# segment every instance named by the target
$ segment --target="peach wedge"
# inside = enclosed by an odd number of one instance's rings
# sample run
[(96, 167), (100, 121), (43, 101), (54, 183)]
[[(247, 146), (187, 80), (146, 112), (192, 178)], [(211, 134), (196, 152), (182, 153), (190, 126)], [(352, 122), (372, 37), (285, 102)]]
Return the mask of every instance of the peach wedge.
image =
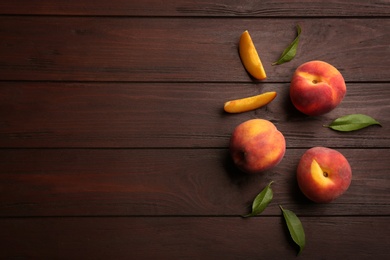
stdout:
[(245, 98), (229, 101), (224, 104), (224, 110), (229, 113), (237, 113), (246, 112), (252, 110), (257, 109), (269, 103), (276, 97), (277, 93), (275, 92), (266, 92), (261, 94)]
[(248, 31), (247, 30), (242, 33), (242, 34), (240, 38), (239, 45), (239, 51), (240, 57), (245, 68), (248, 72), (252, 76), (257, 79), (263, 80), (267, 77), (263, 66), (259, 56), (250, 35)]

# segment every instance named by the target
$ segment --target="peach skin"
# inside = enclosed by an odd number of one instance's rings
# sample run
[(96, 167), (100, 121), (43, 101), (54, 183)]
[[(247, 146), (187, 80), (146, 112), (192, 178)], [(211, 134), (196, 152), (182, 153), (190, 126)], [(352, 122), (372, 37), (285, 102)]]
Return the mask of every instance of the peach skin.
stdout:
[(261, 119), (252, 119), (242, 123), (236, 127), (231, 136), (229, 148), (231, 156), (236, 166), (244, 172), (251, 174), (263, 172), (277, 165), (282, 159), (285, 153), (286, 147), (285, 139), (282, 133), (278, 131), (274, 124), (267, 120)]
[(305, 152), (301, 158), (297, 170), (297, 179), (299, 187), (305, 196), (311, 200), (318, 203), (329, 203), (340, 196), (349, 188), (352, 177), (352, 170), (346, 158), (341, 153), (336, 150), (324, 147), (313, 147)]
[(303, 64), (298, 67), (292, 77), (290, 85), (290, 97), (292, 102), (297, 109), (306, 115), (315, 116), (322, 115), (329, 112), (338, 106), (343, 99), (346, 93), (346, 85), (343, 77), (339, 71), (333, 66), (325, 62), (316, 60), (314, 61), (310, 61)]

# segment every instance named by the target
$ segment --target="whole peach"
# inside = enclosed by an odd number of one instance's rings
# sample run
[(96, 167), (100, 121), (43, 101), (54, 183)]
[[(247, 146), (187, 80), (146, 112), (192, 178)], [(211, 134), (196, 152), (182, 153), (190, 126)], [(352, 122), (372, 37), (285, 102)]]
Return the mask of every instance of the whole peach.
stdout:
[(285, 153), (286, 145), (284, 137), (282, 133), (278, 131), (274, 124), (267, 120), (261, 119), (253, 119), (242, 123), (236, 127), (231, 136), (229, 148), (231, 156), (236, 166), (243, 171), (250, 174), (262, 172), (275, 166), (281, 161)]
[(292, 102), (297, 109), (306, 115), (315, 116), (324, 114), (329, 112), (339, 105), (343, 99), (346, 93), (346, 85), (343, 76), (335, 67), (328, 63), (316, 60), (314, 61), (310, 61), (303, 64), (298, 67), (292, 77), (290, 85), (290, 97)]
[(318, 203), (327, 203), (332, 201), (340, 196), (349, 188), (352, 177), (352, 170), (346, 158), (341, 153), (336, 150), (324, 147), (315, 147), (306, 151), (301, 158), (297, 170), (297, 179), (299, 187), (305, 196), (311, 200)]

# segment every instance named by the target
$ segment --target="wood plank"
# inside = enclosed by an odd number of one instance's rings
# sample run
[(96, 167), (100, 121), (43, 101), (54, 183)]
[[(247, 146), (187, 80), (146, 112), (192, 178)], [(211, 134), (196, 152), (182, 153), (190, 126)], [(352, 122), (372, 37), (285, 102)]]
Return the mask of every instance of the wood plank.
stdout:
[[(128, 81), (237, 82), (253, 82), (242, 66), (237, 49), (238, 38), (245, 29), (249, 30), (258, 49), (268, 75), (268, 82), (288, 82), (295, 68), (302, 63), (314, 59), (324, 60), (336, 66), (343, 74), (347, 81), (369, 81), (390, 82), (389, 70), (390, 60), (382, 58), (389, 54), (388, 44), (390, 36), (390, 19), (306, 19), (302, 18), (290, 19), (216, 19), (156, 18), (150, 19), (121, 17), (117, 18), (81, 17), (60, 17), (2, 16), (0, 20), (1, 47), (0, 52), (0, 79), (5, 80), (99, 81)], [(297, 56), (294, 60), (281, 66), (271, 66), (296, 35), (295, 24), (300, 24), (303, 30)]]
[(314, 204), (303, 196), (296, 183), (295, 172), (298, 162), (305, 149), (288, 149), (284, 158), (278, 166), (262, 174), (250, 176), (241, 173), (234, 167), (226, 149), (137, 149), (133, 150), (119, 149), (64, 149), (8, 149), (0, 151), (0, 216), (140, 216), (144, 215), (215, 216), (225, 215), (236, 216), (248, 213), (254, 197), (273, 179), (274, 199), (263, 214), (274, 215), (280, 212), (278, 205), (282, 205), (293, 210), (298, 214), (309, 216), (344, 215), (390, 215), (390, 181), (388, 177), (388, 164), (390, 157), (390, 149), (338, 149), (349, 161), (353, 170), (353, 179), (349, 190), (341, 197), (329, 204)]
[[(348, 83), (348, 92), (343, 102), (333, 111), (323, 116), (309, 117), (302, 114), (293, 107), (289, 98), (289, 84), (266, 83), (262, 84), (195, 84), (117, 83), (58, 83), (36, 82), (0, 82), (0, 147), (26, 148), (31, 147), (116, 147), (120, 148), (141, 147), (227, 147), (231, 133), (237, 124), (252, 118), (262, 118), (272, 121), (284, 135), (289, 148), (319, 146), (342, 147), (390, 147), (390, 118), (390, 87), (388, 83), (369, 84), (361, 83)], [(265, 91), (277, 91), (278, 97), (267, 106), (257, 110), (240, 114), (228, 114), (223, 112), (223, 104), (228, 100), (254, 95)], [(324, 127), (338, 117), (354, 113), (362, 113), (372, 116), (382, 123), (383, 127), (373, 126), (359, 131), (347, 133), (339, 133)]]
[[(171, 217), (137, 218), (116, 217), (112, 218), (34, 218), (0, 219), (0, 227), (2, 231), (0, 247), (0, 257), (4, 259), (24, 258), (67, 259), (205, 259), (271, 259), (296, 259), (297, 250), (290, 239), (281, 217), (244, 219), (236, 217), (231, 218), (211, 217), (200, 218), (186, 217)], [(305, 229), (307, 244), (299, 259), (317, 259), (320, 255), (322, 259), (341, 259), (347, 256), (356, 259), (386, 259), (388, 255), (390, 229), (388, 224), (390, 217), (300, 217)]]
[(70, 0), (66, 1), (56, 0), (21, 0), (17, 1), (7, 0), (0, 1), (0, 14), (19, 14), (72, 15), (110, 15), (133, 16), (206, 16), (243, 17), (247, 16), (256, 17), (275, 17), (308, 16), (320, 17), (329, 16), (347, 17), (364, 16), (389, 16), (390, 8), (389, 1), (383, 0), (374, 2), (365, 0), (354, 1), (342, 0), (331, 0), (325, 1), (317, 0), (306, 2), (295, 0), (281, 0), (245, 1), (225, 0), (203, 1), (188, 1), (174, 0), (170, 1), (148, 0), (138, 1), (118, 0), (111, 2), (95, 0), (88, 0), (78, 1)]

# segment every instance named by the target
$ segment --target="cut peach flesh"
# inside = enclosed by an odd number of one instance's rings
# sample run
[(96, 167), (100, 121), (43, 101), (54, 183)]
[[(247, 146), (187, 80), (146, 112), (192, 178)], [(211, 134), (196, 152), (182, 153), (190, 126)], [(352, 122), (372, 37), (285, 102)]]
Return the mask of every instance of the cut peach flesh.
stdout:
[(264, 79), (266, 78), (266, 74), (263, 66), (257, 51), (251, 38), (248, 31), (246, 31), (241, 35), (239, 43), (239, 51), (242, 62), (247, 71), (255, 78), (258, 79)]
[(233, 113), (239, 113), (257, 109), (269, 103), (276, 97), (277, 93), (275, 92), (265, 92), (267, 93), (260, 94), (258, 95), (245, 98), (229, 101), (224, 104), (224, 109), (226, 112)]

